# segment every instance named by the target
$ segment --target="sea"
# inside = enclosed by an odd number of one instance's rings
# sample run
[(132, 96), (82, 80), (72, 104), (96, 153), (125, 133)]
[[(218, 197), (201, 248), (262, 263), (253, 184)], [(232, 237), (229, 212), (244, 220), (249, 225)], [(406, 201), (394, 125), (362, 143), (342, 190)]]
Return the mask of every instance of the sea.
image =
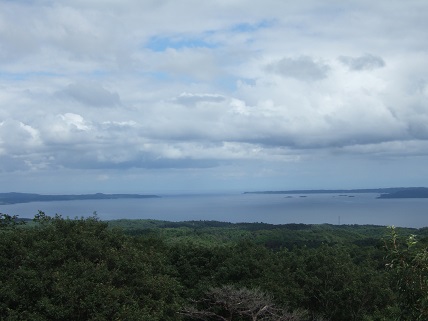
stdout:
[(0, 212), (12, 215), (17, 215), (21, 218), (32, 218), (40, 210), (49, 215), (59, 214), (70, 218), (91, 216), (95, 211), (100, 220), (135, 219), (150, 219), (172, 221), (217, 221), (237, 223), (242, 222), (261, 222), (275, 224), (287, 224), (291, 223), (349, 225), (355, 224), (362, 225), (376, 225), (420, 228), (428, 226), (428, 199), (378, 199), (379, 194), (367, 193), (345, 194), (255, 194), (229, 193), (222, 194), (159, 195), (160, 198), (58, 201), (24, 203), (8, 205), (0, 205)]

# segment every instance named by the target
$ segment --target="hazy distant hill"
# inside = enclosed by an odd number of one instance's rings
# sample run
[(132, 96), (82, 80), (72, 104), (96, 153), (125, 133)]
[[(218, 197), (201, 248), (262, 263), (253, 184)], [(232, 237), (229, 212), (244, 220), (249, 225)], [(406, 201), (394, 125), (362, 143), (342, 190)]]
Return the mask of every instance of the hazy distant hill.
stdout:
[(59, 201), (82, 200), (109, 199), (140, 198), (156, 198), (160, 196), (155, 195), (128, 194), (105, 194), (101, 193), (91, 194), (69, 195), (46, 195), (30, 193), (18, 193), (12, 192), (10, 193), (0, 193), (0, 204), (10, 204), (23, 203), (43, 201)]

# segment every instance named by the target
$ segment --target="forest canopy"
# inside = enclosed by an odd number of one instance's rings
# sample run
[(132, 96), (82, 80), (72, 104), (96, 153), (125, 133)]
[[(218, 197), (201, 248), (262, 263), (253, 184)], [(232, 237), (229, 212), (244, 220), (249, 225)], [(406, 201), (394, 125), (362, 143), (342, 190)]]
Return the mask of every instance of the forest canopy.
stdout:
[(3, 320), (395, 320), (426, 320), (428, 316), (427, 262), (426, 241), (427, 229), (389, 229), (383, 226), (309, 225), (298, 224), (274, 225), (259, 223), (235, 224), (209, 221), (171, 222), (147, 220), (102, 222), (96, 217), (68, 219), (58, 215), (51, 217), (39, 212), (31, 223), (23, 224), (19, 218), (5, 214), (0, 215), (0, 269), (0, 314)]

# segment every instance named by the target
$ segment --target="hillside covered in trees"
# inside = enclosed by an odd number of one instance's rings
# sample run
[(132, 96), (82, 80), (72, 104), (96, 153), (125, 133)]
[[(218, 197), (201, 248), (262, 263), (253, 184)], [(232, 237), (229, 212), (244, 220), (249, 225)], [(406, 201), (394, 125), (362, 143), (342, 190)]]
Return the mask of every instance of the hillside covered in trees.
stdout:
[(0, 214), (0, 314), (3, 320), (309, 320), (426, 320), (428, 316), (428, 257), (426, 252), (428, 229), (405, 229), (376, 226), (321, 225), (244, 223), (236, 224), (210, 221), (176, 222), (141, 220), (99, 221), (96, 216), (88, 218), (65, 219), (60, 216), (50, 217), (39, 211), (33, 222), (23, 223), (14, 216)]

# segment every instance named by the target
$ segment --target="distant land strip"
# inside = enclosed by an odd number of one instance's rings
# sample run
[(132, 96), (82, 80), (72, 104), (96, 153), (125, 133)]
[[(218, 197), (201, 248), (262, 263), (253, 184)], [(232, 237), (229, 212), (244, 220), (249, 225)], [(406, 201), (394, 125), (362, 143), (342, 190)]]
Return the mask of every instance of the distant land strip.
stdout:
[(324, 190), (296, 190), (274, 191), (266, 191), (244, 192), (244, 194), (346, 194), (369, 193), (376, 193), (380, 194), (377, 198), (381, 199), (404, 198), (428, 198), (428, 188), (424, 187), (401, 187), (395, 188), (388, 188), (366, 189), (346, 189)]
[(48, 195), (29, 193), (23, 193), (11, 192), (9, 193), (0, 193), (0, 205), (4, 205), (21, 203), (38, 202), (61, 201), (86, 200), (109, 199), (129, 199), (156, 198), (161, 197), (156, 195), (128, 194), (105, 194), (101, 193), (91, 194), (69, 195)]

